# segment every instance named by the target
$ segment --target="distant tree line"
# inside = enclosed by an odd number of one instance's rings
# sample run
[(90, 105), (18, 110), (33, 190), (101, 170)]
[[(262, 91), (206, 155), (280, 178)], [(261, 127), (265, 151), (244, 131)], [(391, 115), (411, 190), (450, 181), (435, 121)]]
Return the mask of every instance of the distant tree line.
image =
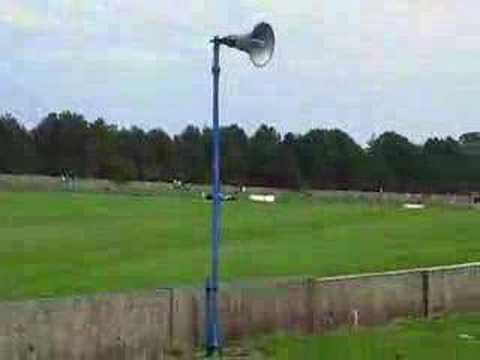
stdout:
[[(304, 134), (287, 133), (282, 137), (274, 127), (261, 125), (252, 136), (248, 136), (243, 129), (235, 124), (222, 128), (222, 178), (224, 183), (254, 185), (300, 189), (304, 188), (377, 190), (405, 192), (457, 192), (480, 191), (480, 132), (467, 133), (456, 139), (450, 138), (431, 138), (421, 145), (414, 144), (405, 137), (393, 132), (386, 132), (370, 141), (366, 147), (361, 147), (347, 134), (340, 130), (313, 129)], [(11, 114), (0, 115), (0, 173), (58, 175), (67, 170), (79, 177), (90, 177), (111, 179), (117, 181), (138, 180), (169, 181), (180, 178), (183, 182), (202, 183), (210, 182), (211, 129), (188, 126), (179, 134), (172, 137), (160, 129), (146, 131), (135, 126), (127, 129), (110, 125), (101, 118), (89, 123), (82, 115), (68, 112), (51, 113), (40, 121), (37, 126), (29, 131)]]

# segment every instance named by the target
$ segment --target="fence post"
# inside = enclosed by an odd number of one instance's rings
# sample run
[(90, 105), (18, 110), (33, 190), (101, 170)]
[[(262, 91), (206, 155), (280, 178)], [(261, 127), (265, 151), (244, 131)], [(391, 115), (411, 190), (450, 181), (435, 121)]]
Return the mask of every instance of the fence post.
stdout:
[(315, 279), (313, 278), (308, 278), (306, 284), (306, 297), (308, 313), (310, 317), (307, 327), (307, 332), (310, 334), (314, 334), (316, 321), (314, 301), (315, 295)]
[(430, 304), (429, 298), (430, 288), (430, 271), (426, 270), (421, 272), (422, 278), (422, 288), (423, 310), (423, 317), (428, 318), (430, 314), (429, 308)]

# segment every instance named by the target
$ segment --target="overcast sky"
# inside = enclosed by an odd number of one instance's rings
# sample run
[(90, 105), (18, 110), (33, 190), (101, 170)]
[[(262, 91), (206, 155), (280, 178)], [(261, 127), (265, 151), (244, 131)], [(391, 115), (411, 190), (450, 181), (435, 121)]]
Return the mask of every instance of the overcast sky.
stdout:
[(278, 45), (272, 63), (264, 69), (253, 68), (245, 54), (226, 48), (222, 51), (221, 120), (223, 124), (237, 123), (251, 133), (261, 122), (276, 126), (281, 132), (303, 132), (314, 127), (339, 127), (361, 142), (386, 130), (395, 130), (419, 142), (430, 136), (459, 135), (467, 131), (480, 130), (480, 64), (480, 2), (472, 0), (300, 0), (293, 1), (255, 0), (173, 0), (0, 0), (0, 112), (13, 112), (30, 127), (48, 112), (68, 109), (84, 113), (89, 121), (99, 117), (122, 126), (136, 125), (149, 129), (159, 126), (170, 133), (177, 133), (190, 123), (203, 127), (210, 124), (211, 98), (211, 49), (208, 42), (212, 35), (248, 32), (257, 21), (266, 20), (274, 26)]

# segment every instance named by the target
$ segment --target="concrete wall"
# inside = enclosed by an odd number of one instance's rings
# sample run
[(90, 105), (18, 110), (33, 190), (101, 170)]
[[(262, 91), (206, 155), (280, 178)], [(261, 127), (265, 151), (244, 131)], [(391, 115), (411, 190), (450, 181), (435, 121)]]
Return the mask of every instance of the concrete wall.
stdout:
[(456, 312), (465, 312), (480, 311), (480, 265), (475, 265), (471, 266), (467, 266), (437, 268), (429, 273), (429, 278), (428, 311), (430, 315), (435, 315), (439, 313)]
[(315, 330), (319, 331), (347, 324), (354, 324), (367, 326), (372, 325), (383, 324), (395, 318), (408, 316), (419, 317), (424, 315), (423, 284), (422, 272), (406, 273), (377, 274), (363, 277), (335, 278), (315, 281), (315, 287), (314, 298)]
[(161, 359), (169, 347), (170, 335), (170, 291), (163, 291), (153, 295), (109, 295), (75, 299), (36, 301), (4, 304), (0, 305), (0, 359), (11, 360), (69, 359), (73, 360), (88, 359), (143, 359)]
[[(451, 312), (463, 312), (480, 311), (480, 263), (463, 265), (372, 274), (315, 279), (311, 278), (285, 279), (226, 285), (221, 286), (220, 306), (223, 331), (226, 339), (237, 339), (280, 331), (299, 334), (318, 333), (340, 326), (367, 326), (384, 324), (397, 317), (422, 317)], [(192, 358), (195, 347), (201, 346), (205, 335), (204, 290), (192, 288), (167, 289), (144, 294), (102, 295), (90, 297), (0, 304), (0, 359), (17, 360), (64, 359), (81, 360), (106, 359), (147, 359)]]

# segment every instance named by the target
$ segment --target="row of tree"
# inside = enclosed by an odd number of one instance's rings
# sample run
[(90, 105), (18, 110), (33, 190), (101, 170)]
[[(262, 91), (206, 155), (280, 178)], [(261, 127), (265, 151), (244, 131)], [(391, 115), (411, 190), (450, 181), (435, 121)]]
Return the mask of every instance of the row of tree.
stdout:
[[(450, 192), (480, 191), (480, 133), (467, 133), (456, 140), (450, 137), (442, 139), (431, 138), (421, 145), (414, 144), (404, 137), (394, 132), (386, 132), (370, 141), (367, 147), (361, 147), (347, 134), (340, 130), (313, 129), (303, 135), (288, 133), (282, 137), (273, 127), (263, 125), (250, 137), (237, 124), (222, 128), (222, 178), (225, 183), (295, 188), (324, 188), (395, 191)], [(169, 181), (176, 178), (185, 182), (204, 183), (210, 181), (211, 129), (187, 126), (181, 134), (171, 137), (160, 129), (145, 131), (137, 127), (126, 129), (107, 124), (102, 118), (90, 123), (82, 115), (70, 112), (48, 114), (35, 128), (28, 130), (11, 114), (0, 116), (0, 173), (32, 173), (57, 176), (66, 170), (72, 171), (79, 177), (109, 178), (117, 181), (136, 180), (162, 180)]]

